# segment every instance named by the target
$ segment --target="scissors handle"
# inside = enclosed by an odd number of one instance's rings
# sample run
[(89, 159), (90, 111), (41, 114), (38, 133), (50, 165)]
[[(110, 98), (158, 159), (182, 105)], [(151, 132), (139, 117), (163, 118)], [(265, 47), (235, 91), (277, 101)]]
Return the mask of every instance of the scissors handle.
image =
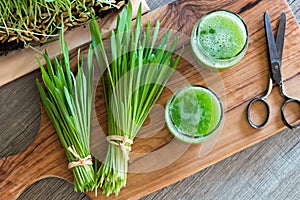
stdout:
[[(288, 122), (287, 117), (288, 116), (286, 116), (284, 111), (285, 111), (287, 105), (291, 103), (296, 103), (300, 108), (300, 100), (286, 96), (285, 95), (285, 99), (286, 99), (284, 103), (281, 108), (281, 116), (284, 123), (288, 128), (292, 129), (296, 128), (300, 126), (300, 122), (296, 123), (292, 123)], [(299, 114), (298, 116), (300, 117), (300, 113), (297, 114)]]
[[(266, 100), (265, 96), (261, 96), (263, 97), (257, 97), (252, 99), (249, 103), (247, 107), (247, 118), (250, 125), (254, 128), (259, 129), (264, 127), (267, 123), (269, 119), (270, 113), (270, 107), (267, 101)], [(251, 108), (253, 104), (254, 103), (256, 102), (260, 102), (264, 104), (267, 110), (267, 114), (266, 118), (261, 124), (257, 124), (252, 121), (251, 116)]]

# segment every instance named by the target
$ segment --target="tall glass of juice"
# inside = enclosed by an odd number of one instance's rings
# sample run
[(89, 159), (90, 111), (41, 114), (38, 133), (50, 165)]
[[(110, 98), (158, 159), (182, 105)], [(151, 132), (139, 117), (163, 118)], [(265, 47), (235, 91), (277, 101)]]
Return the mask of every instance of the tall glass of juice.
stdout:
[(199, 143), (203, 142), (215, 133), (219, 131), (222, 125), (223, 119), (223, 107), (221, 102), (215, 92), (208, 88), (204, 86), (196, 85), (189, 85), (185, 87), (180, 89), (174, 93), (167, 103), (165, 113), (165, 118), (167, 126), (172, 134), (178, 139), (183, 141), (187, 143)]
[(207, 13), (203, 16), (196, 24), (193, 29), (191, 36), (191, 46), (195, 57), (200, 65), (207, 68), (215, 70), (221, 70), (229, 68), (235, 65), (242, 59), (245, 54), (247, 50), (248, 44), (248, 32), (246, 24), (240, 16), (230, 11), (226, 10), (218, 10)]

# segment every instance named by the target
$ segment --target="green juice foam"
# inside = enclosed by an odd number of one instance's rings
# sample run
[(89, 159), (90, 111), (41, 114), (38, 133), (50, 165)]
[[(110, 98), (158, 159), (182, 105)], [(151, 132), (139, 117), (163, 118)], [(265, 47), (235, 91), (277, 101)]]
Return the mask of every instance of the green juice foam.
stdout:
[(193, 30), (191, 39), (191, 43), (194, 54), (197, 59), (201, 65), (207, 67), (215, 69), (224, 69), (232, 66), (239, 62), (246, 52), (248, 44), (248, 34), (246, 26), (242, 19), (237, 15), (229, 11), (220, 10), (211, 12), (205, 15), (198, 21)]
[(216, 130), (216, 128), (220, 126), (223, 114), (223, 109), (220, 101), (216, 95), (212, 91), (205, 87), (196, 85), (192, 85), (183, 88), (176, 92), (171, 98), (167, 104), (166, 111), (166, 122), (169, 129), (172, 134), (177, 138), (185, 142), (190, 143), (198, 143), (203, 141)]

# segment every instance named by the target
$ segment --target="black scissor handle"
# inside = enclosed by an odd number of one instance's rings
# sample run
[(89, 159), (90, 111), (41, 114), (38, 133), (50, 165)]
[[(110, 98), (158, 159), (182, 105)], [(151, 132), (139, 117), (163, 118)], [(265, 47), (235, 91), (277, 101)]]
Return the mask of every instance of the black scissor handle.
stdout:
[[(293, 124), (288, 122), (286, 118), (284, 110), (285, 110), (286, 106), (290, 103), (297, 103), (300, 107), (300, 100), (288, 97), (285, 97), (286, 99), (284, 103), (281, 108), (281, 116), (284, 123), (288, 128), (292, 129), (296, 128), (300, 126), (300, 122)], [(299, 115), (300, 117), (300, 112)]]
[[(269, 120), (270, 112), (270, 107), (268, 103), (265, 98), (261, 97), (257, 97), (257, 98), (252, 99), (249, 103), (247, 107), (247, 118), (250, 125), (254, 128), (259, 129), (264, 127), (268, 121)], [(260, 124), (255, 124), (251, 119), (251, 107), (253, 103), (255, 103), (256, 102), (261, 102), (266, 106), (267, 110), (267, 116), (265, 120)]]

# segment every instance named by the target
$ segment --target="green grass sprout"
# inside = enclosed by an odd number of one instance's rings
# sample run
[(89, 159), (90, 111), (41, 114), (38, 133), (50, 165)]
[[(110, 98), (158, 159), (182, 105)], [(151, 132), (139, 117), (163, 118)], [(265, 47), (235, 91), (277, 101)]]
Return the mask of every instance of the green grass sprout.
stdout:
[(108, 138), (109, 142), (106, 156), (98, 172), (98, 184), (102, 189), (102, 193), (108, 196), (114, 192), (117, 196), (122, 188), (126, 185), (128, 166), (128, 158), (131, 148), (131, 144), (137, 133), (143, 124), (151, 109), (154, 105), (162, 92), (165, 85), (173, 73), (180, 59), (180, 55), (174, 58), (173, 53), (177, 44), (178, 38), (176, 38), (169, 44), (172, 35), (171, 31), (164, 33), (161, 39), (158, 39), (160, 26), (159, 21), (157, 21), (155, 28), (151, 31), (150, 21), (144, 31), (141, 22), (142, 10), (140, 5), (137, 13), (135, 29), (131, 32), (132, 22), (132, 5), (130, 2), (122, 11), (117, 20), (117, 26), (116, 30), (111, 32), (110, 42), (111, 62), (109, 62), (109, 58), (104, 46), (97, 23), (94, 19), (90, 27), (93, 47), (100, 72), (106, 71), (102, 77), (102, 81), (106, 102), (108, 117)]
[[(88, 52), (87, 67), (86, 71), (83, 69), (84, 57), (80, 58), (80, 50), (78, 50), (78, 71), (76, 76), (71, 72), (67, 45), (63, 38), (62, 30), (60, 36), (60, 41), (62, 52), (62, 56), (59, 58), (54, 58), (53, 64), (51, 61), (47, 53), (44, 53), (44, 58), (46, 62), (46, 69), (41, 63), (39, 59), (38, 60), (42, 74), (42, 80), (45, 86), (45, 90), (38, 79), (36, 81), (40, 94), (42, 102), (46, 111), (56, 130), (58, 136), (65, 151), (67, 157), (71, 165), (74, 164), (72, 168), (74, 179), (74, 189), (77, 191), (90, 191), (97, 188), (94, 168), (90, 153), (91, 120), (93, 100), (94, 96), (93, 91), (94, 67), (92, 63), (93, 53), (91, 45)], [(85, 159), (84, 164), (76, 164), (76, 162), (80, 162)]]
[(75, 27), (85, 23), (91, 19), (91, 15), (101, 15), (102, 12), (113, 8), (118, 9), (125, 4), (125, 0), (0, 0), (0, 39), (1, 43), (10, 42), (14, 42), (26, 44), (33, 42), (40, 43), (44, 43), (50, 38), (55, 37), (59, 35), (59, 29), (63, 26), (65, 31), (73, 27)]

